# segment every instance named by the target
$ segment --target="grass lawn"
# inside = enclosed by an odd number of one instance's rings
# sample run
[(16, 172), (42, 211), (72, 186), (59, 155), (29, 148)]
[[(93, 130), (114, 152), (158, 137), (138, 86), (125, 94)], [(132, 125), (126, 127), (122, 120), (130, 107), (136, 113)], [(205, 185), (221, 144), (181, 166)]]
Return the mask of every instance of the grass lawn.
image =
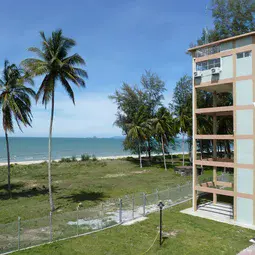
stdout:
[[(159, 247), (158, 240), (147, 254), (163, 254), (167, 255), (172, 254), (197, 254), (236, 254), (243, 249), (251, 244), (247, 241), (254, 236), (254, 231), (242, 228), (195, 217), (180, 213), (180, 210), (191, 206), (191, 201), (165, 210), (163, 214), (163, 231), (172, 234), (169, 238), (165, 239), (161, 248)], [(143, 254), (151, 245), (157, 233), (158, 227), (159, 213), (155, 213), (150, 215), (148, 220), (129, 226), (120, 226), (116, 227), (86, 236), (58, 242), (20, 252), (13, 253), (19, 255), (76, 255), (88, 254), (93, 255), (99, 255), (103, 254), (107, 255), (122, 254), (120, 255), (133, 254)]]
[[(166, 172), (160, 159), (155, 163), (156, 157), (152, 165), (146, 164), (143, 169), (139, 169), (139, 162), (135, 160), (113, 160), (59, 163), (53, 163), (52, 175), (53, 179), (54, 199), (55, 205), (58, 213), (75, 210), (79, 202), (83, 202), (83, 207), (87, 207), (94, 206), (103, 201), (113, 198), (118, 198), (124, 195), (139, 192), (145, 192), (149, 193), (154, 192), (156, 188), (160, 189), (185, 183), (192, 177), (182, 177), (175, 174), (168, 158), (168, 166), (169, 170)], [(13, 165), (11, 169), (12, 199), (9, 199), (6, 189), (7, 177), (7, 166), (0, 167), (0, 223), (4, 223), (16, 221), (18, 216), (23, 220), (49, 215), (49, 208), (47, 184), (47, 166), (45, 162), (44, 164), (26, 165)]]

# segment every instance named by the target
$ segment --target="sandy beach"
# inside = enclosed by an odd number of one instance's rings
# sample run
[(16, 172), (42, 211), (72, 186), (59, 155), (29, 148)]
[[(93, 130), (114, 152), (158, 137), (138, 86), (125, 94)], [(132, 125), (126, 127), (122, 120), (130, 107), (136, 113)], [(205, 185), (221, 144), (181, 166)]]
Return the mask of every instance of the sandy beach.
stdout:
[[(138, 158), (138, 155), (121, 155), (117, 156), (111, 156), (97, 157), (98, 160), (108, 160), (112, 159), (112, 160), (116, 159), (120, 159), (128, 157)], [(35, 160), (31, 161), (17, 161), (11, 162), (11, 164), (28, 165), (35, 164), (39, 164), (45, 162), (47, 162), (47, 160)], [(0, 162), (0, 166), (3, 166), (7, 165), (7, 162)], [(177, 153), (173, 153), (173, 155), (182, 154), (181, 152), (175, 152)], [(151, 156), (161, 156), (161, 154), (154, 154)], [(62, 159), (56, 159), (55, 162), (58, 162)], [(77, 161), (80, 161), (81, 159), (82, 158), (77, 158)], [(147, 155), (143, 154), (142, 157), (146, 157)], [(187, 152), (183, 153), (185, 154), (185, 155), (189, 153)]]

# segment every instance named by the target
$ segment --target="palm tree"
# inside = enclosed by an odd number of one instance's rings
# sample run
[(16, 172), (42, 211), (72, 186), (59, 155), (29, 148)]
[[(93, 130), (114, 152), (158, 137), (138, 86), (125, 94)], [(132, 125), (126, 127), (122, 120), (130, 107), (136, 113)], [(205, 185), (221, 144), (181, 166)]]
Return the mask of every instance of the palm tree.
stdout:
[(171, 114), (170, 113), (167, 108), (163, 107), (161, 107), (156, 114), (156, 118), (154, 118), (148, 121), (152, 124), (152, 127), (151, 127), (155, 134), (156, 138), (160, 141), (162, 148), (163, 157), (164, 165), (165, 170), (167, 171), (167, 168), (165, 156), (165, 145), (167, 145), (169, 141), (172, 142), (173, 138), (176, 134), (175, 130), (176, 130), (175, 126), (174, 121)]
[(180, 132), (182, 135), (182, 144), (183, 160), (182, 164), (184, 167), (185, 161), (185, 157), (184, 153), (185, 147), (185, 134), (187, 134), (189, 130), (190, 126), (192, 122), (191, 118), (189, 117), (190, 115), (188, 113), (190, 109), (183, 107), (179, 109), (178, 116)]
[(50, 37), (46, 38), (44, 32), (40, 32), (42, 41), (41, 49), (35, 47), (29, 48), (29, 51), (34, 52), (38, 58), (29, 58), (24, 60), (22, 64), (29, 73), (34, 76), (44, 76), (36, 96), (37, 101), (42, 97), (42, 104), (46, 105), (51, 101), (51, 112), (49, 132), (48, 153), (48, 175), (49, 195), (49, 199), (51, 211), (55, 211), (52, 194), (51, 162), (52, 158), (51, 152), (52, 150), (51, 146), (52, 142), (52, 130), (54, 114), (55, 98), (55, 90), (58, 82), (61, 84), (74, 104), (75, 104), (74, 93), (70, 84), (71, 83), (79, 87), (85, 87), (85, 78), (88, 78), (87, 73), (84, 69), (77, 67), (77, 65), (85, 65), (84, 59), (78, 54), (69, 55), (70, 50), (76, 45), (76, 42), (72, 39), (63, 36), (62, 30), (55, 30)]
[(24, 74), (23, 70), (19, 68), (15, 65), (10, 63), (6, 60), (4, 64), (4, 67), (2, 75), (2, 79), (0, 79), (0, 92), (1, 90), (0, 99), (0, 103), (2, 110), (2, 115), (3, 127), (5, 134), (7, 154), (8, 168), (8, 191), (11, 198), (11, 184), (10, 161), (10, 153), (8, 136), (8, 132), (14, 132), (14, 127), (13, 122), (15, 120), (20, 130), (21, 130), (21, 123), (25, 126), (31, 126), (32, 119), (31, 106), (30, 96), (34, 97), (35, 93), (32, 89), (25, 86), (24, 84), (27, 83), (33, 84), (33, 81), (28, 76)]
[(128, 131), (127, 134), (127, 139), (134, 142), (138, 143), (138, 151), (140, 163), (140, 168), (142, 168), (142, 156), (141, 145), (146, 139), (146, 134), (149, 129), (148, 123), (146, 121), (145, 114), (144, 116), (145, 111), (144, 110), (144, 106), (141, 106), (138, 111), (135, 115), (131, 123), (126, 124), (126, 127)]

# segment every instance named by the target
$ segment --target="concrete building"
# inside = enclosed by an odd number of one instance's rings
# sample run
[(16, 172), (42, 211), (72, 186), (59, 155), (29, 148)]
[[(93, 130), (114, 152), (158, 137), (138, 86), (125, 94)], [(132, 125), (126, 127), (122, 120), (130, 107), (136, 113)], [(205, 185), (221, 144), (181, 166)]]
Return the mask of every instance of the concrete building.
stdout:
[[(193, 210), (196, 211), (198, 207), (197, 195), (202, 192), (212, 194), (212, 200), (215, 205), (219, 196), (225, 196), (233, 200), (233, 217), (236, 222), (252, 225), (255, 225), (255, 136), (255, 37), (255, 32), (229, 38), (189, 49), (193, 57), (193, 146), (193, 179)], [(212, 94), (212, 106), (204, 108), (199, 108), (197, 102), (197, 98), (199, 91), (205, 91)], [(197, 168), (202, 167), (211, 168), (213, 173), (212, 180), (203, 182), (199, 181)], [(197, 142), (205, 142), (208, 141), (212, 144), (212, 152), (203, 157), (198, 150)], [(224, 141), (231, 141), (231, 156), (227, 158), (223, 157), (221, 152), (219, 144), (224, 144)], [(203, 133), (203, 122), (197, 120), (203, 116), (211, 119), (212, 124), (211, 133)], [(218, 122), (227, 117), (229, 122), (225, 124), (232, 130), (226, 134), (218, 133)], [(227, 181), (218, 179), (219, 173), (223, 169), (227, 169), (233, 173), (233, 180)], [(222, 95), (228, 93), (233, 99), (231, 105), (218, 104), (217, 100)]]

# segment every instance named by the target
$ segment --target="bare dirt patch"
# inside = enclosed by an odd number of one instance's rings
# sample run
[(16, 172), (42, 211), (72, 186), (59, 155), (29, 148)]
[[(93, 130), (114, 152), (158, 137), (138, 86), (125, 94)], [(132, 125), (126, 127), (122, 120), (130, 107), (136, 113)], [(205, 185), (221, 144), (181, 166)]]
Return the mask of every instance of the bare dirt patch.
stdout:
[(114, 178), (128, 176), (135, 174), (142, 174), (150, 172), (151, 171), (146, 170), (143, 170), (139, 171), (134, 171), (130, 173), (126, 174), (124, 173), (112, 174), (108, 174), (101, 178)]

